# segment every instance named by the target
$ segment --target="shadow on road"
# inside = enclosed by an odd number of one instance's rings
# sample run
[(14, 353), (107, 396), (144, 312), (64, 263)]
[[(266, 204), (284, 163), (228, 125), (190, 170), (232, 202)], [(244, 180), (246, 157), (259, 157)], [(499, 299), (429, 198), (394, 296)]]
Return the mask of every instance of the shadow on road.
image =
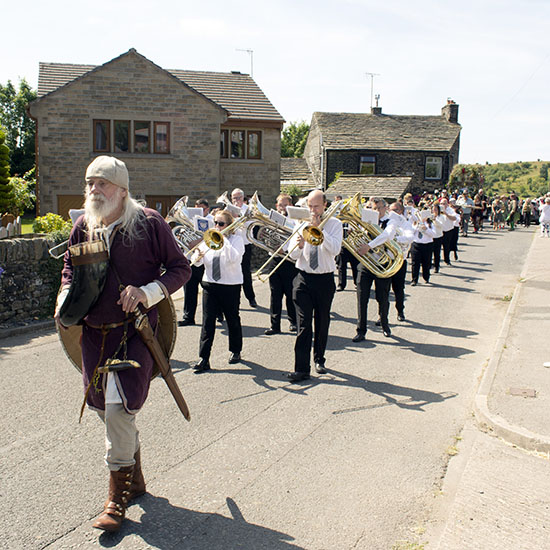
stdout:
[(287, 534), (247, 522), (233, 499), (226, 498), (227, 507), (231, 513), (231, 518), (217, 513), (204, 513), (172, 505), (167, 498), (146, 494), (136, 502), (144, 510), (139, 522), (126, 519), (118, 533), (102, 533), (99, 538), (99, 544), (106, 548), (114, 548), (126, 537), (130, 535), (140, 538), (150, 547), (162, 550), (173, 550), (187, 548), (210, 550), (236, 548), (245, 548), (282, 550), (303, 548), (291, 543), (293, 538)]

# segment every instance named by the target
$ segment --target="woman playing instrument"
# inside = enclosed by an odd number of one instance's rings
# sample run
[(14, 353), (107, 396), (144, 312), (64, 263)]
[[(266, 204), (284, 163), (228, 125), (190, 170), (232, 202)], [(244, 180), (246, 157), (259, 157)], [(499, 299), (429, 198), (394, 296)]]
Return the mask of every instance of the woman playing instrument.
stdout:
[(438, 273), (440, 268), (441, 252), (443, 237), (443, 230), (444, 222), (439, 203), (434, 203), (431, 208), (433, 217), (433, 228), (435, 231), (435, 235), (433, 238), (433, 262), (434, 272)]
[[(229, 335), (230, 364), (239, 362), (242, 348), (242, 330), (239, 312), (241, 286), (243, 282), (241, 263), (244, 252), (244, 243), (239, 231), (235, 233), (222, 235), (223, 245), (217, 249), (210, 249), (206, 243), (202, 243), (196, 250), (192, 258), (192, 263), (198, 265), (204, 265), (205, 269), (202, 282), (203, 292), (202, 305), (203, 309), (199, 353), (200, 360), (192, 367), (196, 374), (210, 369), (210, 356), (215, 334), (216, 319), (220, 311), (224, 314), (227, 324)], [(234, 218), (228, 211), (223, 210), (214, 212), (215, 229), (222, 232), (233, 223)]]

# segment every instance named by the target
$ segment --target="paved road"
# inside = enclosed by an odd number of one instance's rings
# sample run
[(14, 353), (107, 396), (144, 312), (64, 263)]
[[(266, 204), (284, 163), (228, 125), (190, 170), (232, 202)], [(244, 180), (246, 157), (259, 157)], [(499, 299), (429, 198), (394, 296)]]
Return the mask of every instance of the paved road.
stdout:
[[(393, 324), (393, 338), (386, 339), (372, 323), (365, 342), (354, 345), (355, 293), (351, 288), (336, 295), (327, 358), (328, 374), (314, 377), (308, 384), (289, 385), (280, 374), (292, 368), (293, 338), (289, 333), (270, 337), (262, 335), (268, 324), (268, 287), (257, 284), (260, 310), (242, 309), (245, 340), (242, 365), (227, 365), (227, 335), (223, 329), (217, 333), (212, 360), (213, 372), (195, 376), (187, 364), (197, 358), (199, 327), (180, 328), (172, 365), (194, 416), (190, 425), (180, 416), (161, 380), (153, 381), (150, 398), (138, 418), (143, 444), (144, 469), (150, 493), (131, 507), (122, 531), (115, 535), (101, 534), (90, 527), (104, 500), (108, 475), (102, 464), (103, 436), (99, 420), (89, 411), (78, 425), (81, 390), (79, 377), (62, 354), (56, 334), (44, 333), (0, 340), (0, 368), (4, 378), (0, 390), (0, 548), (95, 548), (228, 549), (232, 548), (387, 549), (420, 540), (436, 503), (450, 453), (470, 414), (477, 379), (492, 350), (511, 293), (517, 281), (531, 237), (530, 231), (521, 229), (513, 233), (484, 233), (463, 240), (459, 262), (433, 276), (434, 285), (409, 288), (405, 323)], [(372, 300), (369, 318), (376, 319), (376, 308)], [(396, 321), (393, 305), (389, 321)]]

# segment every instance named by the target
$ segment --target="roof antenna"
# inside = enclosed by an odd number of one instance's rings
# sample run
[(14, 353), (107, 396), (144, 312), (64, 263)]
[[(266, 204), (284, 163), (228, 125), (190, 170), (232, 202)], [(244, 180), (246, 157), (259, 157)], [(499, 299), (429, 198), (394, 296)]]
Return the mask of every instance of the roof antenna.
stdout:
[(373, 103), (373, 84), (374, 76), (379, 76), (381, 75), (377, 73), (365, 72), (366, 76), (370, 76), (371, 80), (371, 96), (370, 107), (372, 111)]
[(250, 73), (251, 78), (253, 78), (253, 50), (251, 49), (236, 49), (236, 51), (239, 51), (248, 53), (250, 57), (250, 64), (251, 68)]

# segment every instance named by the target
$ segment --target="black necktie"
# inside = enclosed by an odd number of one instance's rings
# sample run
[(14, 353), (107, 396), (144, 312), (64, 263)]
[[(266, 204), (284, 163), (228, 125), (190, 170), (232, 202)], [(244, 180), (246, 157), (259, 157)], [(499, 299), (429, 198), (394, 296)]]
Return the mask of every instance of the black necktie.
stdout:
[(309, 264), (310, 268), (313, 270), (317, 269), (318, 265), (319, 265), (318, 252), (318, 246), (312, 246), (310, 251)]
[(380, 226), (381, 226), (383, 230), (385, 229), (388, 223), (389, 219), (388, 217), (387, 219), (385, 219), (380, 222)]
[(221, 277), (221, 275), (220, 256), (218, 254), (214, 256), (212, 270), (212, 276), (214, 280), (214, 281), (218, 281)]

